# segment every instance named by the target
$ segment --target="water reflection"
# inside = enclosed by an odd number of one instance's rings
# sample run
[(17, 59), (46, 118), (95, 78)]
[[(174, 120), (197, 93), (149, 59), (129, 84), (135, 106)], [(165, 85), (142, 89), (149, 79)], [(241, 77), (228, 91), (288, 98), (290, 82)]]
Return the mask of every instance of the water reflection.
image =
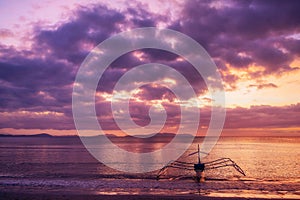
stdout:
[(158, 134), (152, 137), (148, 138), (139, 138), (130, 136), (122, 137), (114, 137), (108, 136), (109, 139), (117, 146), (129, 152), (140, 153), (146, 153), (155, 151), (161, 149), (166, 145), (171, 142), (172, 139), (174, 138), (175, 134), (170, 134), (167, 136), (162, 136)]
[[(128, 174), (111, 169), (107, 167), (91, 156), (81, 143), (81, 141), (77, 138), (1, 138), (0, 143), (0, 172), (3, 174), (8, 174), (16, 176), (24, 176), (55, 177), (59, 176), (63, 177), (67, 176), (90, 177), (116, 177), (120, 176), (135, 177), (148, 177), (150, 173), (153, 178), (157, 172), (142, 174)], [(222, 157), (228, 157), (233, 159), (247, 174), (247, 179), (282, 180), (300, 180), (300, 175), (298, 170), (300, 167), (300, 138), (248, 138), (244, 137), (236, 138), (231, 138), (221, 138), (213, 150), (209, 155), (202, 160), (204, 162), (216, 159)], [(165, 145), (165, 141), (149, 142), (147, 143), (129, 142), (125, 140), (119, 140), (117, 144), (126, 149), (130, 149), (137, 152), (152, 151), (160, 148)], [(238, 178), (241, 175), (229, 168), (225, 168), (206, 172), (207, 178), (227, 178), (231, 179), (234, 177)], [(201, 144), (202, 138), (197, 138), (190, 147), (180, 159), (184, 161), (197, 163), (197, 157), (186, 157), (187, 154), (197, 150), (197, 143)], [(95, 147), (98, 152), (104, 156), (110, 155), (114, 155), (113, 149), (108, 149), (104, 143), (99, 146)], [(131, 158), (122, 157), (118, 160), (110, 159), (125, 168), (134, 167), (128, 164)], [(182, 170), (173, 170), (169, 172), (169, 176), (180, 175), (192, 176), (194, 172), (190, 172)], [(163, 154), (156, 154), (157, 157), (151, 158), (147, 161), (140, 160), (141, 165), (136, 167), (143, 167), (144, 162), (154, 163), (164, 158)]]

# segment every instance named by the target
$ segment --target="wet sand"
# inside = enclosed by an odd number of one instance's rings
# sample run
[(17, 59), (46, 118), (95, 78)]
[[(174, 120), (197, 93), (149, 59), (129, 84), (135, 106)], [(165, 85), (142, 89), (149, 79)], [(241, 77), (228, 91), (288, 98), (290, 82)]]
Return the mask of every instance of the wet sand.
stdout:
[(223, 199), (300, 199), (300, 182), (268, 181), (262, 181), (246, 179), (225, 181), (220, 180), (216, 181), (209, 180), (204, 183), (198, 184), (189, 179), (185, 180), (159, 180), (161, 181), (152, 180), (108, 179), (93, 180), (59, 179), (52, 180), (46, 179), (0, 179), (0, 200), (8, 200), (12, 199), (27, 200), (50, 200), (55, 199), (60, 200), (75, 199), (73, 200), (120, 199), (147, 199), (151, 200), (156, 199), (210, 199), (214, 200)]
[[(253, 198), (231, 197), (211, 197), (195, 195), (139, 195), (100, 195), (94, 194), (96, 195), (90, 194), (58, 194), (46, 193), (48, 194), (42, 193), (28, 193), (8, 192), (0, 192), (0, 199), (11, 200), (52, 200), (52, 199), (59, 200), (120, 200), (118, 199), (135, 200), (139, 199), (146, 200), (173, 200), (171, 199), (178, 200), (194, 200), (198, 199), (209, 200), (219, 200), (223, 199), (228, 200), (232, 200), (253, 199), (261, 200), (266, 199), (270, 199), (268, 198)], [(283, 199), (281, 198), (271, 198), (274, 199)]]

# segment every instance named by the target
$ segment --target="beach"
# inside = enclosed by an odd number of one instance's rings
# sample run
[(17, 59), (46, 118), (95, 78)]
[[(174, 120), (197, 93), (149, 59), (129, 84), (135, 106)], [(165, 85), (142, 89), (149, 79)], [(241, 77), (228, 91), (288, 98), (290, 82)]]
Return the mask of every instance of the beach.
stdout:
[[(192, 200), (196, 199), (211, 200), (220, 200), (225, 199), (230, 200), (251, 199), (255, 199), (259, 200), (268, 199), (266, 198), (250, 198), (228, 197), (211, 197), (199, 196), (191, 195), (179, 196), (157, 195), (77, 195), (55, 194), (40, 194), (20, 193), (0, 193), (1, 197), (0, 198), (7, 199), (31, 200), (47, 200), (51, 199), (62, 200), (80, 200), (84, 199), (93, 200), (117, 200), (121, 199), (134, 200), (140, 199), (145, 200), (173, 200), (171, 199), (180, 200)], [(271, 198), (274, 199), (283, 199), (281, 198)]]
[(165, 179), (163, 180), (141, 179), (93, 179), (86, 180), (74, 178), (48, 179), (31, 179), (25, 178), (16, 180), (16, 179), (0, 178), (0, 184), (1, 198), (4, 199), (91, 199), (200, 199), (225, 199), (223, 198), (236, 199), (299, 199), (300, 195), (300, 180), (296, 181), (271, 181), (253, 180), (245, 178), (241, 179), (223, 180), (207, 180), (203, 183), (197, 183), (191, 178), (185, 177), (184, 179), (174, 180)]
[[(200, 196), (202, 197), (192, 195), (188, 196), (171, 196), (163, 195), (165, 196), (154, 195), (156, 196), (150, 195), (76, 195), (54, 194), (39, 194), (19, 193), (0, 193), (2, 199), (8, 199), (30, 200), (46, 200), (48, 199), (67, 200), (71, 199), (76, 200), (88, 199), (91, 200), (114, 200), (123, 199), (134, 200), (138, 199), (147, 200), (156, 200), (160, 199), (165, 200), (163, 199), (170, 200), (174, 199), (183, 200), (192, 200), (196, 199), (211, 200), (217, 200), (226, 199), (230, 200), (249, 199), (249, 198), (226, 197), (206, 197)], [(254, 199), (265, 199), (263, 198), (251, 198)]]

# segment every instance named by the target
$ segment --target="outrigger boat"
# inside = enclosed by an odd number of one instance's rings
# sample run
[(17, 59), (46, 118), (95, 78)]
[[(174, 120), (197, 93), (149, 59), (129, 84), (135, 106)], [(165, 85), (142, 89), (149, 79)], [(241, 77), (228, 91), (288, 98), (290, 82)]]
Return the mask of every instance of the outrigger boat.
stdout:
[(246, 176), (245, 172), (231, 159), (229, 158), (220, 158), (212, 161), (206, 162), (201, 162), (200, 157), (200, 153), (209, 154), (204, 152), (200, 151), (200, 147), (198, 143), (198, 150), (187, 155), (187, 157), (197, 154), (198, 156), (198, 163), (193, 163), (180, 161), (176, 160), (177, 161), (171, 161), (165, 166), (161, 169), (160, 169), (156, 179), (160, 179), (166, 172), (169, 168), (173, 168), (192, 171), (195, 171), (196, 175), (196, 178), (197, 182), (204, 182), (205, 180), (204, 172), (205, 170), (209, 170), (226, 167), (232, 167), (238, 172), (244, 176)]

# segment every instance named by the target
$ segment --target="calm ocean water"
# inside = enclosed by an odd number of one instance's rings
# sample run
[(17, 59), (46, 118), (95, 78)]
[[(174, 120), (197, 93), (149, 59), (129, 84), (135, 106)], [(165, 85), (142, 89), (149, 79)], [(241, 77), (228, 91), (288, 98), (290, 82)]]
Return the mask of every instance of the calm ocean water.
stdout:
[[(106, 180), (117, 180), (113, 183), (117, 188), (121, 189), (125, 183), (119, 181), (127, 180), (127, 185), (130, 181), (134, 182), (132, 188), (135, 188), (136, 181), (145, 179), (149, 180), (149, 188), (154, 187), (159, 188), (164, 186), (154, 186), (150, 184), (157, 184), (155, 178), (157, 172), (142, 174), (129, 174), (111, 169), (102, 164), (92, 157), (83, 146), (78, 138), (44, 137), (40, 138), (36, 137), (4, 137), (0, 139), (0, 189), (4, 190), (13, 185), (21, 184), (38, 188), (46, 185), (63, 185), (67, 189), (69, 184), (73, 187), (81, 187), (80, 184), (85, 184), (87, 188), (101, 189), (106, 190), (100, 185), (105, 183), (105, 188), (111, 188), (106, 184), (112, 184)], [(211, 187), (222, 187), (221, 180), (234, 181), (239, 180), (234, 187), (248, 190), (247, 182), (256, 181), (262, 184), (266, 181), (271, 182), (278, 182), (282, 184), (288, 183), (292, 186), (293, 192), (299, 192), (300, 168), (300, 137), (224, 137), (219, 140), (217, 144), (207, 157), (202, 161), (208, 161), (223, 157), (228, 157), (234, 160), (245, 172), (247, 176), (245, 177), (230, 168), (226, 168), (206, 172), (208, 179), (221, 181), (216, 185)], [(143, 149), (153, 149), (153, 146), (158, 147), (162, 146), (166, 143), (162, 141), (143, 143), (136, 142), (130, 143), (124, 139), (118, 139), (116, 142), (123, 148), (132, 149), (136, 151)], [(189, 179), (193, 174), (182, 170), (174, 170), (169, 172), (170, 178), (179, 174), (185, 176)], [(197, 139), (187, 152), (188, 153), (197, 150), (197, 143), (201, 143), (201, 139)], [(197, 162), (197, 157), (181, 158), (186, 161)], [(96, 184), (90, 181), (97, 181), (97, 188), (90, 185)], [(191, 187), (190, 186), (181, 184), (179, 188)], [(102, 148), (109, 151), (103, 143)], [(195, 184), (189, 181), (185, 184)]]

